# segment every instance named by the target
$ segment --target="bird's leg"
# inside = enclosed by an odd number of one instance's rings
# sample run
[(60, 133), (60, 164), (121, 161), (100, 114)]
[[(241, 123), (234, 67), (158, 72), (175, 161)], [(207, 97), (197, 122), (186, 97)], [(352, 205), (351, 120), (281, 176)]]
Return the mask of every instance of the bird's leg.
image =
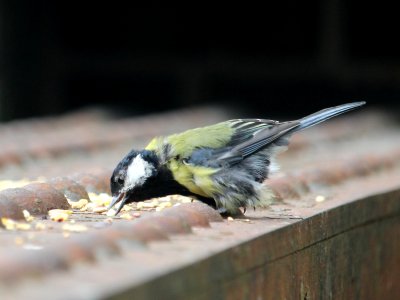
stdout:
[(218, 213), (221, 213), (219, 214), (223, 217), (229, 217), (230, 215), (228, 211), (223, 207), (219, 207), (221, 208), (216, 209)]
[(234, 211), (227, 211), (225, 208), (221, 207), (222, 208), (218, 208), (217, 210), (223, 218), (231, 217), (240, 218), (244, 217), (244, 214), (240, 208), (238, 208)]

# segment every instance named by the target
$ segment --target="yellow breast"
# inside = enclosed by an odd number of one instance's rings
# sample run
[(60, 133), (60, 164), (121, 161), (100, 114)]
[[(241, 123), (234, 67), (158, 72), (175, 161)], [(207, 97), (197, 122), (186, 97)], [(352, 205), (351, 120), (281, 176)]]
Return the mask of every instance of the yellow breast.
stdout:
[(211, 176), (216, 173), (219, 169), (215, 169), (187, 164), (182, 163), (172, 159), (169, 163), (169, 167), (176, 181), (187, 188), (190, 192), (206, 197), (212, 197), (213, 193), (215, 193), (216, 189), (215, 185), (213, 183)]

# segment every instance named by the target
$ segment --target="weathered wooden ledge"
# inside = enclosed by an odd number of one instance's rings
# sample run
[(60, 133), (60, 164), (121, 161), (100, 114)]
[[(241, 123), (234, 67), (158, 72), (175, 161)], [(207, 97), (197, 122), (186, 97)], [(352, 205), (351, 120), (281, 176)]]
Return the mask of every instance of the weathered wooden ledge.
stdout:
[[(117, 256), (107, 255), (97, 260), (96, 264), (81, 264), (66, 271), (51, 273), (41, 278), (25, 280), (2, 290), (4, 298), (11, 297), (37, 299), (51, 294), (55, 299), (251, 299), (394, 299), (399, 297), (400, 259), (400, 171), (395, 169), (366, 178), (352, 180), (335, 187), (334, 195), (312, 207), (307, 207), (310, 198), (300, 199), (297, 207), (281, 203), (274, 205), (270, 211), (258, 211), (247, 214), (247, 219), (211, 223), (211, 228), (193, 226), (193, 234), (171, 235), (169, 239), (149, 242), (146, 246), (127, 242)], [(333, 195), (328, 188), (325, 193)]]
[[(116, 219), (110, 223), (104, 222), (106, 216), (75, 212), (71, 217), (76, 224), (86, 224), (89, 230), (66, 237), (57, 222), (44, 230), (12, 231), (0, 228), (0, 299), (145, 299), (400, 299), (400, 160), (400, 140), (397, 127), (371, 115), (356, 120), (360, 126), (349, 131), (354, 119), (350, 118), (345, 122), (331, 123), (294, 140), (291, 149), (282, 159), (284, 171), (267, 182), (277, 195), (277, 202), (268, 209), (246, 212), (245, 218), (223, 221), (213, 209), (199, 203), (190, 203), (166, 209), (157, 213), (153, 211), (133, 220)], [(62, 179), (50, 179), (46, 183), (18, 189), (0, 191), (0, 213), (23, 219), (22, 210), (33, 204), (21, 196), (27, 188), (34, 199), (43, 197), (39, 211), (45, 211), (69, 192), (78, 192), (77, 200), (93, 188), (107, 192), (108, 169), (75, 175), (68, 174)], [(51, 163), (62, 168), (73, 160), (60, 156)], [(114, 152), (107, 150), (106, 155), (99, 154), (97, 162), (110, 164), (102, 158)], [(79, 165), (82, 161), (75, 155), (73, 161)], [(114, 158), (120, 158), (119, 150), (114, 153)], [(371, 140), (380, 147), (371, 147)], [(81, 148), (86, 150), (85, 138)], [(21, 161), (21, 172), (25, 164)]]
[[(162, 297), (164, 299), (397, 299), (400, 295), (400, 287), (398, 283), (400, 276), (400, 190), (400, 176), (390, 178), (391, 184), (384, 184), (385, 180), (376, 182), (381, 187), (357, 193), (352, 189), (360, 185), (353, 184), (350, 189), (344, 189), (328, 203), (307, 211), (303, 208), (297, 216), (305, 219), (272, 220), (261, 217), (262, 213), (255, 214), (251, 219), (254, 223), (244, 225), (241, 221), (215, 226), (219, 239), (226, 234), (226, 239), (219, 248), (212, 246), (214, 237), (212, 232), (200, 234), (207, 237), (207, 242), (190, 240), (193, 245), (185, 251), (194, 251), (198, 247), (204, 247), (196, 260), (175, 270), (138, 285), (132, 286), (126, 285), (111, 297), (154, 299)], [(168, 258), (179, 261), (179, 250)], [(155, 244), (150, 247), (155, 252), (163, 246)]]

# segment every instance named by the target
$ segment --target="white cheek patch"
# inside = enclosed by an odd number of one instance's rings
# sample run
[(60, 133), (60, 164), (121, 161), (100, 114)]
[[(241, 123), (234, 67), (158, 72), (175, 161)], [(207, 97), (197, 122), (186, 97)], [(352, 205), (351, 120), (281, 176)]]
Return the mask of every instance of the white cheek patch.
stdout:
[(141, 185), (145, 182), (147, 178), (151, 176), (152, 172), (153, 172), (154, 166), (150, 164), (142, 158), (142, 157), (139, 153), (132, 161), (127, 170), (127, 173), (125, 181), (124, 189), (127, 189), (136, 186)]

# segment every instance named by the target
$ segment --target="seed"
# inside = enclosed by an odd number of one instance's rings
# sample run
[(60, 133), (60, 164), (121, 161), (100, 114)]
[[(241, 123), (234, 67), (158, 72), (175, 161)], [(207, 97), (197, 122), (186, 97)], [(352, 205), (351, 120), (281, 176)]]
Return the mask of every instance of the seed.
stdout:
[(62, 230), (72, 232), (83, 232), (88, 230), (89, 229), (85, 226), (80, 224), (69, 224), (67, 223), (62, 226)]
[(99, 207), (94, 207), (93, 210), (94, 213), (102, 213), (107, 211), (107, 208), (105, 207), (101, 207), (101, 206)]
[(63, 222), (67, 220), (68, 220), (70, 214), (74, 213), (70, 210), (54, 209), (48, 211), (48, 214), (51, 220), (59, 222)]
[(94, 194), (96, 193), (89, 193), (89, 197), (91, 201), (99, 206), (109, 206), (111, 202), (112, 198), (111, 196), (106, 193)]
[(133, 218), (133, 216), (131, 214), (127, 213), (123, 213), (123, 215), (122, 213), (120, 217), (123, 219), (130, 220), (134, 219)]
[(111, 209), (105, 214), (109, 217), (114, 217), (116, 213), (116, 210), (112, 209)]
[(34, 219), (33, 215), (32, 217), (28, 210), (23, 210), (23, 214), (26, 221), (29, 222), (33, 221)]
[(30, 230), (31, 228), (31, 224), (22, 222), (18, 222), (8, 218), (4, 218), (4, 216), (1, 220), (4, 226), (7, 230)]
[(81, 199), (78, 201), (71, 201), (67, 199), (72, 209), (81, 209), (85, 207), (89, 202), (87, 199)]

